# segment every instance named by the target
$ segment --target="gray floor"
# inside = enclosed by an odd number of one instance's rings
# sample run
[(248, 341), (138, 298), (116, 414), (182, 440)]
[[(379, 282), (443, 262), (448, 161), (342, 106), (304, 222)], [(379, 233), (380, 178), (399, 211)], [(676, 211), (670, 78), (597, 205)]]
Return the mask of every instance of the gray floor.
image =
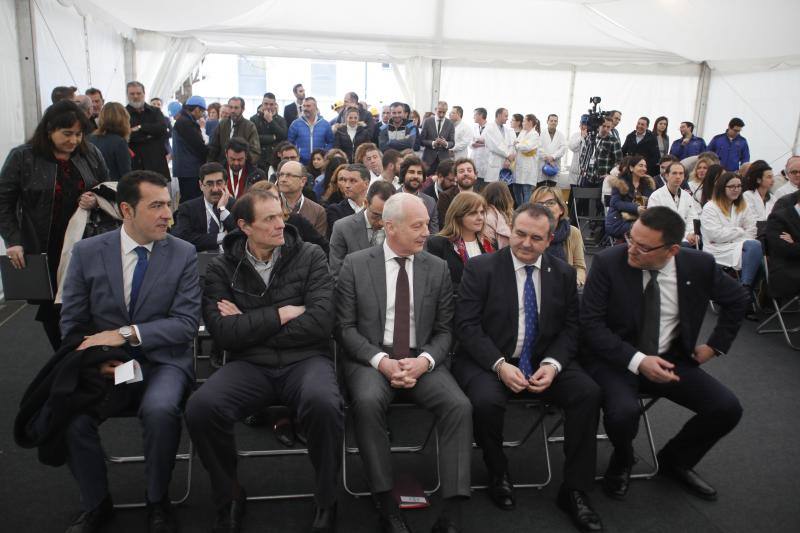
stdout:
[[(720, 492), (719, 502), (710, 503), (694, 498), (670, 482), (659, 478), (634, 483), (626, 503), (611, 501), (597, 488), (591, 495), (608, 531), (627, 532), (792, 532), (800, 530), (800, 507), (797, 503), (796, 487), (800, 474), (800, 458), (797, 453), (800, 430), (797, 414), (800, 403), (800, 353), (789, 349), (779, 335), (756, 336), (753, 323), (745, 323), (729, 356), (709, 362), (708, 370), (738, 393), (746, 412), (738, 428), (720, 443), (697, 468)], [(78, 496), (68, 471), (38, 464), (35, 450), (23, 450), (14, 445), (11, 430), (17, 404), (25, 387), (50, 354), (40, 325), (32, 320), (36, 309), (10, 304), (0, 310), (0, 418), (5, 429), (0, 438), (0, 532), (63, 532), (78, 504)], [(575, 531), (554, 503), (563, 460), (558, 444), (550, 445), (554, 479), (545, 489), (518, 491), (518, 509), (512, 513), (496, 510), (483, 492), (476, 492), (464, 514), (469, 532)], [(305, 457), (246, 459), (241, 463), (242, 481), (250, 493), (311, 490), (310, 465)], [(309, 530), (311, 501), (253, 502), (248, 509), (245, 531), (300, 532)], [(213, 518), (208, 481), (200, 462), (194, 462), (190, 500), (177, 511), (184, 532), (208, 531)], [(339, 532), (376, 532), (376, 521), (368, 498), (351, 498), (341, 491)], [(136, 453), (141, 435), (134, 419), (112, 420), (103, 429), (108, 448), (119, 453)], [(664, 443), (688, 417), (686, 410), (662, 400), (650, 411), (656, 443)], [(517, 481), (544, 476), (542, 443), (533, 439), (527, 447), (511, 455)], [(116, 501), (141, 498), (143, 489), (141, 469), (136, 466), (112, 467), (112, 489)], [(397, 470), (412, 472), (425, 483), (433, 479), (434, 456), (430, 450), (423, 455), (397, 458)], [(119, 511), (109, 532), (144, 531), (145, 517), (142, 510)], [(240, 428), (242, 448), (278, 447), (269, 429)], [(415, 440), (425, 430), (410, 422), (411, 412), (393, 413), (395, 440)], [(415, 531), (428, 531), (436, 516), (439, 498), (434, 497), (434, 509), (409, 511), (405, 514)], [(507, 425), (509, 436), (522, 431), (532, 415), (518, 411), (510, 413)], [(357, 457), (348, 461), (354, 486), (364, 488)], [(185, 463), (175, 468), (173, 495), (179, 494), (186, 472)], [(607, 444), (601, 443), (598, 471), (603, 470), (608, 452)], [(476, 482), (484, 476), (481, 461), (476, 451), (474, 473)], [(644, 440), (637, 447), (644, 458), (638, 468), (647, 468)], [(557, 418), (550, 415), (546, 423), (552, 427)], [(706, 327), (715, 317), (709, 313)]]

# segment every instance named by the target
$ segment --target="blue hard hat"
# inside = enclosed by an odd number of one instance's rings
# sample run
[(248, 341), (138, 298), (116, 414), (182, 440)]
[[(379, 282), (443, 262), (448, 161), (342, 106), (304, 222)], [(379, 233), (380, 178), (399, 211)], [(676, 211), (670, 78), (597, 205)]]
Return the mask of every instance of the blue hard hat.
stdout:
[(548, 163), (543, 166), (542, 171), (546, 176), (551, 177), (557, 175), (560, 169), (556, 166)]
[(206, 103), (204, 98), (200, 96), (193, 95), (186, 101), (186, 105), (195, 106), (199, 107), (205, 110), (207, 109)]
[(180, 102), (174, 100), (170, 102), (169, 103), (167, 107), (168, 113), (170, 117), (173, 117), (180, 112), (182, 106), (181, 106)]

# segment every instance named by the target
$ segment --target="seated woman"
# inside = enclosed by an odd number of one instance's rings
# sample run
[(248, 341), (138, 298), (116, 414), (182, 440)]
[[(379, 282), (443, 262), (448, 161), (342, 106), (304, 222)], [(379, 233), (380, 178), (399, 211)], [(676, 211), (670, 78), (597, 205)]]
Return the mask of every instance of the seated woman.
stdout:
[(552, 257), (557, 257), (567, 262), (576, 270), (578, 287), (582, 287), (585, 282), (587, 273), (582, 238), (580, 230), (570, 224), (567, 207), (563, 200), (560, 190), (556, 187), (542, 186), (533, 191), (530, 202), (541, 204), (548, 208), (556, 219), (557, 223), (553, 239), (545, 252)]
[(645, 211), (647, 199), (654, 190), (654, 181), (647, 173), (647, 164), (645, 158), (635, 154), (624, 159), (620, 166), (621, 170), (620, 175), (616, 178), (609, 176), (611, 191), (609, 206), (605, 221), (606, 234), (615, 239), (623, 239), (641, 212)]
[(493, 252), (494, 248), (484, 233), (485, 215), (487, 206), (483, 197), (476, 193), (470, 192), (460, 192), (453, 200), (446, 214), (444, 226), (438, 234), (430, 236), (426, 244), (427, 251), (445, 260), (450, 270), (454, 293), (457, 293), (465, 264), (469, 258), (485, 253)]
[(511, 219), (513, 215), (514, 200), (509, 189), (508, 185), (501, 181), (492, 182), (485, 187), (481, 193), (487, 203), (486, 218), (484, 228), (484, 233), (496, 250), (508, 246), (511, 232), (510, 227)]
[(756, 221), (766, 221), (772, 210), (777, 199), (770, 191), (774, 183), (774, 178), (772, 168), (763, 160), (757, 160), (751, 164), (745, 176), (742, 196)]
[(704, 251), (712, 254), (719, 265), (740, 271), (740, 281), (748, 290), (752, 297), (752, 290), (761, 267), (763, 255), (761, 243), (756, 238), (756, 221), (742, 196), (741, 177), (731, 172), (724, 172), (717, 180), (711, 200), (702, 208), (701, 225), (704, 242)]

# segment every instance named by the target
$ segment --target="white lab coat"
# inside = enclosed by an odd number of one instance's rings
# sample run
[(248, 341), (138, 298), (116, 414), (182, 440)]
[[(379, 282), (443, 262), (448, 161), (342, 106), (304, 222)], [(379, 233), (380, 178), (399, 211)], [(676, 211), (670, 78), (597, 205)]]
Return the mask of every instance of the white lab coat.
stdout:
[(514, 132), (509, 126), (503, 125), (502, 131), (496, 122), (487, 123), (487, 125), (483, 132), (483, 137), (485, 142), (486, 156), (486, 170), (485, 175), (481, 176), (487, 182), (498, 181), (500, 171), (503, 167), (504, 162), (514, 151), (514, 143), (516, 139)]
[(568, 183), (565, 184), (559, 183), (562, 188), (569, 188), (570, 185), (577, 185), (580, 175), (580, 155), (583, 143), (582, 144), (583, 139), (580, 130), (578, 130), (571, 135), (568, 144), (568, 149), (573, 152), (569, 173)]
[(767, 202), (764, 202), (758, 192), (753, 190), (743, 192), (743, 197), (747, 204), (748, 208), (756, 221), (766, 221), (774, 206), (777, 201), (776, 195), (770, 193), (770, 197)]
[(522, 130), (517, 138), (517, 142), (515, 147), (516, 155), (514, 174), (514, 182), (517, 184), (536, 185), (540, 179), (541, 173), (541, 163), (539, 155), (540, 151), (540, 137), (534, 128), (529, 131)]
[(545, 164), (545, 156), (550, 156), (554, 158), (557, 165), (561, 170), (561, 161), (567, 150), (567, 143), (564, 134), (557, 130), (556, 131), (552, 139), (546, 127), (541, 136), (540, 147), (540, 159), (542, 166)]
[(455, 160), (468, 157), (469, 152), (469, 148), (474, 138), (474, 129), (471, 124), (467, 123), (462, 119), (455, 127), (454, 141), (454, 145), (452, 149), (454, 161)]
[[(470, 144), (470, 156), (474, 163), (476, 172), (478, 177), (484, 178), (486, 174), (486, 166), (488, 155), (488, 153), (485, 147), (473, 148)], [(473, 137), (473, 142), (480, 140), (485, 140), (485, 133), (490, 124), (487, 121), (482, 133), (480, 130), (480, 126), (476, 123), (472, 123)]]
[(741, 266), (742, 249), (744, 241), (756, 238), (756, 223), (751, 211), (746, 208), (738, 212), (733, 205), (730, 215), (725, 215), (714, 201), (709, 201), (704, 205), (701, 217), (701, 225), (703, 240), (703, 251), (712, 254), (719, 265), (726, 267), (732, 267), (738, 270)]
[(693, 200), (689, 192), (679, 188), (679, 200), (677, 205), (667, 186), (662, 186), (654, 191), (648, 199), (647, 204), (648, 209), (654, 207), (661, 206), (669, 208), (678, 213), (684, 221), (686, 226), (685, 237), (694, 232), (693, 213)]

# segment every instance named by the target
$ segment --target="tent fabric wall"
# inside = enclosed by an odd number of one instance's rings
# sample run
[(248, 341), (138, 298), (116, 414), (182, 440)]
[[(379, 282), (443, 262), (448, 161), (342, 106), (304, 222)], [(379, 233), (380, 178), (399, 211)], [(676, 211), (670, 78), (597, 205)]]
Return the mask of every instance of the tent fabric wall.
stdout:
[(148, 98), (159, 96), (163, 100), (172, 99), (173, 95), (183, 82), (198, 66), (206, 53), (206, 46), (193, 37), (173, 37), (147, 31), (137, 31), (136, 40), (136, 54), (137, 74), (139, 81), (144, 84)]

